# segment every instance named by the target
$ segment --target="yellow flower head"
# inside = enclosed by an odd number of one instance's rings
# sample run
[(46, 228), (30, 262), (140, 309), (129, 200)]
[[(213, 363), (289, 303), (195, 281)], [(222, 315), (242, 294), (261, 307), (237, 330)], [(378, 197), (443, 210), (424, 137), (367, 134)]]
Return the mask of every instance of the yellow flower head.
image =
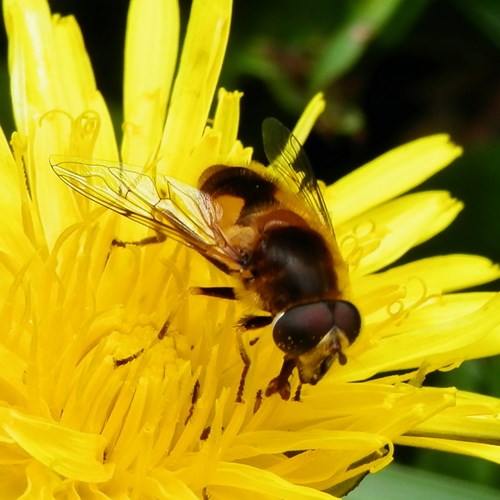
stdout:
[[(394, 443), (455, 451), (500, 462), (498, 400), (455, 390), (421, 387), (426, 373), (459, 365), (463, 360), (500, 353), (500, 297), (491, 293), (449, 293), (500, 277), (499, 269), (484, 258), (465, 255), (440, 256), (380, 271), (410, 249), (447, 227), (462, 207), (445, 192), (405, 193), (454, 159), (461, 152), (444, 134), (421, 139), (384, 155), (322, 191), (334, 223), (338, 247), (348, 267), (349, 294), (364, 318), (361, 336), (346, 350), (347, 364), (334, 363), (319, 384), (303, 386), (300, 401), (262, 395), (271, 379), (279, 372), (283, 357), (268, 328), (236, 341), (234, 325), (249, 309), (244, 301), (225, 301), (188, 293), (190, 287), (229, 287), (228, 277), (195, 252), (176, 242), (119, 247), (114, 240), (136, 242), (152, 234), (147, 228), (110, 211), (73, 192), (54, 173), (48, 160), (56, 156), (105, 160), (98, 164), (110, 167), (120, 161), (158, 181), (165, 175), (195, 186), (204, 170), (213, 165), (249, 166), (253, 151), (237, 141), (240, 93), (218, 90), (216, 112), (210, 114), (229, 31), (231, 2), (194, 0), (186, 34), (179, 53), (179, 14), (176, 0), (131, 0), (125, 52), (124, 119), (119, 147), (103, 97), (99, 94), (75, 19), (51, 15), (46, 0), (3, 0), (16, 128), (10, 143), (0, 134), (1, 173), (0, 298), (0, 455), (2, 463), (1, 498), (200, 498), (332, 498), (323, 491), (329, 488), (340, 496), (365, 474), (390, 463)], [(303, 143), (324, 105), (320, 94), (311, 101), (293, 132)], [(242, 350), (251, 361), (241, 397)], [(297, 388), (296, 373), (289, 380)]]

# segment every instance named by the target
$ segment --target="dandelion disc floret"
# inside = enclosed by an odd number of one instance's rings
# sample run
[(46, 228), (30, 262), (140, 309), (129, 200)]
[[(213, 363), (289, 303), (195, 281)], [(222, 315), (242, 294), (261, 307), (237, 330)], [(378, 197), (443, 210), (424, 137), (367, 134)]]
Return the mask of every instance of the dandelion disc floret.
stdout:
[[(456, 292), (500, 277), (499, 268), (482, 257), (467, 255), (441, 256), (387, 268), (405, 252), (446, 228), (463, 206), (444, 191), (403, 194), (452, 161), (461, 151), (444, 134), (423, 138), (388, 153), (332, 185), (320, 188), (334, 226), (344, 296), (359, 310), (363, 330), (344, 339), (331, 329), (348, 363), (333, 362), (319, 383), (304, 386), (297, 400), (264, 395), (270, 381), (279, 372), (284, 356), (273, 340), (271, 326), (237, 336), (235, 326), (241, 318), (255, 313), (256, 305), (243, 295), (235, 302), (188, 292), (193, 287), (232, 287), (231, 277), (173, 238), (151, 245), (118, 245), (154, 237), (154, 232), (137, 222), (141, 215), (125, 218), (69, 189), (54, 173), (49, 162), (62, 157), (81, 166), (82, 157), (106, 169), (123, 164), (128, 176), (143, 179), (151, 196), (175, 192), (177, 186), (196, 186), (205, 169), (217, 165), (247, 168), (252, 162), (252, 150), (237, 140), (241, 93), (216, 90), (229, 30), (232, 2), (194, 0), (184, 40), (179, 40), (180, 24), (177, 2), (134, 0), (130, 4), (125, 51), (124, 118), (121, 137), (115, 136), (104, 99), (97, 89), (76, 19), (51, 14), (45, 0), (3, 0), (4, 14), (9, 41), (9, 66), (16, 130), (9, 141), (0, 135), (2, 194), (0, 354), (4, 368), (1, 375), (0, 436), (4, 475), (0, 492), (5, 499), (26, 496), (101, 498), (233, 498), (238, 495), (269, 498), (332, 498), (325, 489), (341, 496), (368, 472), (375, 472), (391, 461), (394, 444), (428, 447), (472, 455), (499, 462), (499, 400), (459, 391), (421, 386), (427, 373), (461, 364), (464, 360), (499, 353), (500, 300), (497, 294)], [(325, 104), (320, 94), (313, 98), (292, 132), (302, 145)], [(299, 376), (292, 370), (289, 379), (292, 392), (299, 386)], [(107, 179), (92, 183), (97, 191), (110, 187)], [(241, 373), (248, 367), (242, 390)], [(184, 215), (197, 207), (185, 206)]]

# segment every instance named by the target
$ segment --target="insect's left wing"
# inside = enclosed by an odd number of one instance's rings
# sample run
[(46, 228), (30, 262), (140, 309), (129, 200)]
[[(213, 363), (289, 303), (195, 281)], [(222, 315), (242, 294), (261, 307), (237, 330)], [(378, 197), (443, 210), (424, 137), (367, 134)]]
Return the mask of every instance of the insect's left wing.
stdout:
[(302, 197), (324, 225), (334, 234), (332, 223), (325, 203), (312, 168), (307, 156), (297, 138), (280, 122), (273, 118), (266, 118), (263, 123), (262, 128), (264, 149), (269, 162), (268, 167), (277, 178), (292, 192)]
[(114, 211), (193, 248), (205, 255), (226, 265), (232, 264), (235, 257), (218, 225), (220, 217), (220, 208), (212, 202), (209, 196), (195, 188), (172, 178), (161, 176), (156, 183), (150, 176), (129, 170), (120, 164), (110, 162), (92, 163), (83, 159), (61, 159), (56, 157), (51, 159), (52, 168), (63, 181), (81, 194)]

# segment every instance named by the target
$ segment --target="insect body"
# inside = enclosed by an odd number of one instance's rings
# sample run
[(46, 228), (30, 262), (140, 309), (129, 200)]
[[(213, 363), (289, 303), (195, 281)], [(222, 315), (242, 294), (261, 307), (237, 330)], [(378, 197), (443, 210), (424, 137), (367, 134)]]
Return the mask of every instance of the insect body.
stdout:
[(196, 250), (219, 269), (234, 278), (235, 288), (198, 288), (198, 293), (227, 298), (249, 299), (265, 314), (243, 317), (238, 327), (245, 330), (272, 325), (274, 342), (285, 353), (281, 372), (267, 385), (266, 396), (279, 393), (284, 400), (290, 397), (289, 377), (297, 367), (300, 383), (316, 384), (328, 370), (335, 358), (342, 364), (346, 363), (344, 348), (357, 338), (361, 323), (359, 312), (347, 298), (347, 268), (338, 250), (329, 216), (309, 163), (297, 140), (277, 120), (267, 119), (263, 125), (264, 145), (270, 164), (268, 168), (256, 163), (245, 166), (214, 165), (203, 172), (197, 189), (165, 176), (154, 181), (151, 177), (134, 172), (119, 164), (91, 164), (82, 160), (53, 162), (53, 168), (65, 183), (91, 199), (149, 227), (162, 235), (173, 238)]

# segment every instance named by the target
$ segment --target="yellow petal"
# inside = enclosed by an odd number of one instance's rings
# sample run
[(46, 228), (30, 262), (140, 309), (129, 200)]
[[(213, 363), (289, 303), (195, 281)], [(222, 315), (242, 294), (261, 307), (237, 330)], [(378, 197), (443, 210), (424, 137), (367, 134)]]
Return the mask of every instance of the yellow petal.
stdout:
[(313, 449), (330, 450), (354, 450), (358, 449), (369, 450), (377, 450), (387, 445), (387, 440), (375, 435), (361, 432), (339, 431), (329, 432), (318, 429), (299, 431), (292, 433), (285, 431), (261, 431), (241, 433), (231, 447), (230, 452), (224, 458), (231, 461), (240, 460), (261, 454), (283, 453), (292, 449), (297, 451)]
[[(420, 328), (409, 326), (405, 329), (405, 315), (411, 315), (411, 310), (400, 312), (394, 318), (378, 324), (372, 324), (366, 328), (364, 341), (354, 345), (350, 351), (351, 361), (348, 374), (356, 379), (369, 377), (377, 373), (400, 369), (417, 368), (423, 366), (429, 371), (456, 366), (473, 355), (474, 346), (481, 345), (492, 355), (499, 353), (500, 343), (488, 343), (487, 338), (500, 321), (500, 312), (496, 309), (500, 304), (500, 297), (494, 296), (491, 300), (478, 309), (453, 320), (448, 320), (438, 323), (429, 323)], [(392, 330), (392, 322), (396, 323), (401, 322), (396, 329)], [(420, 313), (425, 314), (425, 306)]]
[[(96, 86), (75, 19), (52, 17), (43, 0), (5, 0), (18, 131), (12, 137), (13, 158), (1, 136), (0, 151), (6, 165), (3, 204), (6, 231), (0, 238), (0, 288), (1, 374), (0, 437), (7, 497), (59, 496), (67, 498), (92, 497), (253, 498), (263, 493), (276, 498), (332, 498), (321, 492), (382, 468), (392, 460), (394, 443), (403, 434), (414, 440), (434, 439), (434, 445), (470, 451), (468, 446), (482, 446), (482, 456), (498, 460), (491, 442), (467, 441), (466, 437), (497, 435), (498, 401), (466, 400), (453, 389), (429, 389), (421, 386), (428, 371), (450, 368), (473, 356), (494, 354), (500, 350), (500, 295), (479, 293), (450, 296), (444, 293), (496, 278), (500, 271), (486, 259), (472, 256), (448, 256), (425, 260), (369, 275), (445, 227), (462, 207), (446, 193), (412, 194), (389, 202), (455, 157), (459, 151), (444, 135), (422, 139), (388, 154), (328, 189), (339, 241), (352, 269), (352, 295), (363, 316), (363, 332), (346, 351), (348, 364), (335, 363), (319, 385), (302, 387), (301, 402), (261, 396), (271, 378), (278, 374), (284, 355), (275, 345), (270, 327), (241, 339), (251, 360), (243, 389), (243, 402), (236, 402), (243, 370), (242, 355), (234, 337), (234, 324), (255, 305), (189, 295), (189, 285), (229, 286), (227, 276), (207, 265), (202, 256), (175, 243), (116, 247), (111, 241), (129, 223), (70, 192), (51, 172), (47, 160), (53, 153), (118, 161), (116, 142), (107, 110)], [(177, 60), (178, 12), (173, 0), (152, 5), (144, 0), (132, 0), (127, 39), (123, 157), (195, 183), (202, 169), (216, 162), (247, 166), (253, 152), (238, 140), (241, 93), (221, 90), (213, 121), (208, 118), (228, 34), (231, 5), (230, 0), (195, 0), (182, 56)], [(325, 104), (320, 93), (312, 99), (293, 132), (302, 143)], [(134, 225), (132, 242), (144, 233), (142, 226)], [(455, 424), (458, 438), (443, 433)], [(296, 372), (290, 378), (294, 392), (298, 385)]]
[(153, 1), (135, 0), (130, 3), (126, 35), (124, 81), (124, 114), (122, 154), (123, 161), (142, 166), (153, 160), (161, 138), (167, 105), (172, 85), (176, 65), (179, 40), (179, 9), (177, 0), (157, 0)]
[(397, 439), (398, 443), (405, 445), (423, 447), (444, 451), (458, 453), (482, 458), (500, 464), (500, 404), (498, 399), (477, 394), (461, 391), (457, 392), (457, 406), (447, 409), (421, 424), (409, 433)]
[(267, 471), (242, 464), (232, 463), (223, 463), (219, 467), (208, 488), (208, 492), (213, 494), (215, 497), (228, 500), (236, 498), (243, 498), (242, 495), (250, 493), (255, 499), (255, 495), (260, 495), (263, 491), (268, 496), (272, 498), (284, 498), (292, 500), (312, 499), (323, 500), (331, 500), (335, 498), (328, 494), (314, 489), (292, 484), (284, 480), (277, 475)]
[(194, 149), (190, 158), (189, 167), (182, 175), (182, 180), (196, 186), (201, 175), (207, 167), (217, 164), (230, 165), (246, 165), (250, 163), (252, 156), (252, 148), (243, 146), (237, 138), (239, 124), (241, 92), (228, 92), (224, 89), (220, 89), (218, 95), (218, 101), (212, 126), (206, 126), (204, 133)]
[(297, 138), (300, 144), (304, 144), (318, 118), (321, 115), (325, 108), (326, 104), (322, 93), (318, 93), (310, 101), (303, 112), (293, 131), (294, 136)]
[[(462, 204), (449, 196), (447, 192), (424, 192), (404, 196), (371, 210), (368, 220), (364, 214), (349, 221), (338, 228), (341, 250), (355, 275), (364, 275), (378, 270), (395, 261), (410, 249), (440, 232), (450, 224), (462, 208)], [(363, 227), (367, 229), (363, 234)]]
[(398, 286), (414, 279), (423, 283), (427, 291), (431, 293), (435, 291), (446, 292), (463, 289), (492, 281), (500, 277), (500, 267), (486, 258), (480, 256), (456, 254), (456, 255), (437, 256), (423, 259), (392, 268), (383, 272), (360, 278), (356, 282), (356, 289), (361, 296), (367, 293), (377, 294), (376, 288), (382, 289), (387, 287)]
[(192, 148), (201, 138), (212, 102), (224, 55), (228, 38), (232, 3), (228, 0), (216, 0), (209, 2), (202, 0), (196, 0), (192, 3), (190, 18), (178, 71), (173, 90), (159, 153), (159, 171), (164, 174), (181, 177), (184, 169), (189, 168), (187, 164)]
[(104, 440), (101, 436), (83, 433), (62, 426), (56, 423), (32, 417), (28, 417), (12, 409), (0, 408), (0, 424), (2, 431), (0, 435), (0, 439), (17, 443), (31, 456), (60, 474), (72, 479), (93, 482), (102, 482), (111, 478), (113, 473), (113, 466), (102, 462), (103, 458)]
[(18, 130), (26, 135), (33, 131), (37, 121), (48, 111), (60, 110), (75, 116), (88, 109), (107, 114), (102, 98), (97, 93), (91, 67), (80, 32), (73, 17), (60, 18), (56, 16), (52, 19), (47, 3), (42, 0), (4, 0), (4, 13), (9, 41), (9, 58), (14, 112)]
[(331, 212), (334, 223), (339, 224), (408, 190), (417, 185), (446, 166), (461, 153), (461, 148), (451, 143), (449, 137), (443, 134), (420, 139), (399, 147), (383, 155), (346, 176), (327, 188), (325, 194), (325, 200)]
[[(117, 156), (113, 128), (104, 102), (96, 89), (92, 71), (79, 29), (72, 17), (62, 18), (56, 16), (52, 18), (46, 2), (42, 0), (22, 0), (18, 2), (7, 0), (3, 3), (9, 40), (9, 56), (14, 112), (20, 139), (17, 154), (24, 159), (31, 195), (40, 213), (46, 240), (50, 247), (74, 217), (64, 208), (70, 195), (53, 173), (49, 165), (49, 157), (56, 153), (66, 153), (71, 146), (74, 155), (91, 156), (101, 150), (109, 160)], [(30, 137), (29, 150), (24, 145), (25, 136)], [(100, 145), (96, 145), (96, 129), (99, 133)], [(53, 194), (58, 192), (65, 193), (60, 197)]]
[(220, 158), (220, 163), (225, 164), (244, 164), (245, 158), (232, 158), (237, 147), (242, 145), (237, 139), (240, 120), (240, 102), (243, 95), (241, 92), (228, 92), (224, 89), (220, 89), (218, 95), (218, 99), (216, 111), (213, 123), (211, 130), (220, 134), (221, 138), (221, 142), (219, 150)]
[(2, 166), (2, 181), (0, 184), (0, 212), (3, 216), (2, 223), (2, 231), (0, 231), (0, 250), (5, 253), (10, 252), (19, 257), (20, 262), (25, 262), (29, 255), (31, 255), (32, 249), (26, 234), (25, 222), (29, 229), (29, 216), (24, 222), (22, 216), (23, 206), (29, 205), (29, 200), (24, 177), (13, 157), (10, 149), (2, 130), (0, 128), (0, 163)]

